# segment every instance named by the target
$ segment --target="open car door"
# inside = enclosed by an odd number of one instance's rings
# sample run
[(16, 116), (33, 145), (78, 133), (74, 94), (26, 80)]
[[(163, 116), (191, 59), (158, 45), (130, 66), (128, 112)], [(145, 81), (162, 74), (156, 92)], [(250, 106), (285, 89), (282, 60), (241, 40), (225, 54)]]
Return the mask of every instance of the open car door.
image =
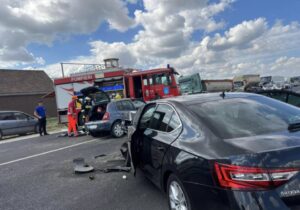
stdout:
[(138, 135), (137, 128), (140, 117), (144, 109), (145, 105), (144, 105), (139, 108), (134, 116), (134, 120), (133, 118), (132, 123), (128, 128), (128, 137), (129, 141), (127, 142), (129, 159), (130, 159), (130, 165), (133, 173), (136, 174), (136, 167), (138, 166), (139, 160), (139, 138), (136, 138), (136, 135)]

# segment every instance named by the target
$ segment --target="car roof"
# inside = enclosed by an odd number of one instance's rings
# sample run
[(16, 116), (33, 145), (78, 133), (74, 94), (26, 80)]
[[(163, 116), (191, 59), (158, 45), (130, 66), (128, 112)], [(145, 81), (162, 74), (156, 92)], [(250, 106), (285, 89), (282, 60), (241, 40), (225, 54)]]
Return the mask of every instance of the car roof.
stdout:
[(24, 113), (22, 111), (10, 110), (6, 110), (4, 111), (0, 111), (0, 113), (4, 113), (13, 112), (20, 112)]
[[(156, 100), (156, 102), (167, 102), (176, 104), (177, 103), (181, 103), (185, 105), (189, 105), (193, 104), (202, 103), (210, 101), (218, 100), (223, 98), (223, 93), (221, 92), (217, 92), (219, 93), (202, 93), (198, 94), (186, 95), (170, 98)], [(224, 93), (224, 97), (225, 99), (236, 98), (244, 98), (252, 96), (259, 96), (261, 95), (251, 93), (237, 92), (226, 92)]]

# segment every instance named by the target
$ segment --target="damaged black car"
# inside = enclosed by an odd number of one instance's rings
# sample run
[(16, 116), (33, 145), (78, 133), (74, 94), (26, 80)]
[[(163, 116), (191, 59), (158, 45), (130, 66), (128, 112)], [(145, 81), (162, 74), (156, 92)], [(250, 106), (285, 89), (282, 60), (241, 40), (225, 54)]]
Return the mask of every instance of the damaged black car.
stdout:
[(202, 209), (207, 210), (277, 210), (300, 209), (300, 109), (290, 105), (260, 95), (244, 93), (225, 93), (221, 94), (207, 94), (184, 96), (168, 99), (159, 100), (146, 105), (137, 112), (133, 125), (129, 129), (129, 149), (134, 170), (138, 168), (157, 186), (167, 194), (170, 209), (198, 210)]

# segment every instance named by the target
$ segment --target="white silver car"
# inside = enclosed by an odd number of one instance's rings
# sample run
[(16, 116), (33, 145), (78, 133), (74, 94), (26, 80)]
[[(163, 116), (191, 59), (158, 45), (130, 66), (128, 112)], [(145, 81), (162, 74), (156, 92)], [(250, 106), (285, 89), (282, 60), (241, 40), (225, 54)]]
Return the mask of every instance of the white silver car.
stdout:
[(16, 111), (0, 111), (0, 138), (1, 140), (3, 136), (14, 135), (22, 135), (30, 133), (37, 133), (38, 131), (38, 120), (33, 117), (29, 115), (22, 112)]

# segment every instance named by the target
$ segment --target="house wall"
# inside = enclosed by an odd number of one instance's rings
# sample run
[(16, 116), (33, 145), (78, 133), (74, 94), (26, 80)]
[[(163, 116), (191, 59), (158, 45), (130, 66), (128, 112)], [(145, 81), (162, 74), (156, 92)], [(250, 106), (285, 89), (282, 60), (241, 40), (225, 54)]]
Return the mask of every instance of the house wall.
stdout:
[[(20, 111), (33, 115), (34, 110), (37, 105), (37, 102), (41, 100), (42, 95), (23, 95), (19, 96), (0, 96), (0, 111), (9, 110), (13, 110)], [(56, 117), (57, 115), (56, 104), (55, 97), (51, 97), (53, 98), (48, 98), (42, 99), (43, 103), (46, 108), (48, 118), (49, 117)]]

